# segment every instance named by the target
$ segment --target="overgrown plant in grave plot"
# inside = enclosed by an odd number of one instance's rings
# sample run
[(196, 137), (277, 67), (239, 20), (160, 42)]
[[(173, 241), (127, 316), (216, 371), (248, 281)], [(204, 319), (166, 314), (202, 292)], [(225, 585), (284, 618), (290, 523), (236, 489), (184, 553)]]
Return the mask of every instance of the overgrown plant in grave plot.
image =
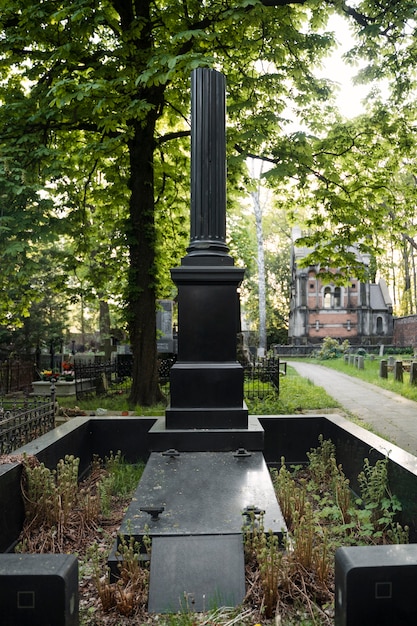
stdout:
[(372, 467), (368, 459), (364, 459), (364, 468), (358, 479), (361, 489), (360, 497), (355, 496), (349, 486), (349, 481), (344, 474), (341, 466), (336, 463), (334, 443), (319, 436), (319, 446), (308, 453), (309, 464), (306, 468), (298, 466), (289, 471), (283, 458), (280, 470), (271, 470), (277, 495), (288, 529), (287, 551), (281, 557), (277, 595), (277, 614), (282, 616), (282, 626), (298, 623), (304, 619), (312, 619), (311, 623), (333, 624), (333, 592), (334, 586), (333, 573), (334, 555), (337, 548), (343, 545), (371, 545), (387, 543), (408, 543), (408, 528), (397, 523), (396, 516), (401, 510), (401, 503), (389, 490), (387, 469), (388, 458), (379, 460)]
[[(262, 596), (256, 600), (262, 608), (262, 613), (268, 618), (273, 617), (278, 599), (278, 591), (280, 579), (281, 565), (283, 556), (282, 545), (280, 548), (278, 537), (271, 532), (265, 532), (264, 525), (264, 511), (251, 511), (246, 525), (243, 526), (243, 532), (245, 551), (246, 572), (252, 594), (260, 592)], [(259, 585), (253, 585), (254, 581), (258, 581)]]
[(114, 499), (126, 499), (127, 503), (143, 472), (144, 464), (126, 464), (119, 451), (116, 455), (111, 454), (103, 463), (98, 457), (94, 457), (89, 475), (82, 483), (78, 483), (79, 458), (69, 455), (59, 461), (56, 468), (51, 470), (33, 456), (23, 455), (22, 491), (25, 509), (25, 522), (15, 551), (24, 552), (77, 552), (90, 531), (101, 530), (100, 524), (111, 522)]
[(68, 454), (64, 459), (59, 461), (55, 470), (51, 470), (42, 463), (23, 457), (23, 470), (22, 488), (25, 510), (25, 521), (16, 551), (23, 552), (41, 552), (58, 553), (68, 551), (68, 545), (71, 544), (71, 551), (76, 551), (84, 536), (90, 528), (94, 528), (100, 512), (100, 504), (96, 487), (102, 470), (94, 463), (88, 483), (84, 488), (79, 488), (78, 477), (79, 459)]
[[(110, 580), (107, 558), (119, 530), (119, 525), (139, 475), (132, 476), (132, 467), (123, 463), (120, 453), (110, 455), (103, 463), (94, 458), (90, 477), (76, 488), (79, 461), (73, 457), (67, 457), (58, 463), (56, 470), (48, 470), (33, 457), (27, 458), (24, 485), (27, 509), (31, 516), (21, 537), (20, 550), (34, 552), (56, 551), (77, 552), (80, 563), (80, 625), (85, 626), (127, 626), (147, 624), (171, 625), (200, 624), (238, 624), (250, 626), (258, 622), (266, 626), (277, 622), (282, 626), (333, 625), (333, 574), (334, 552), (340, 545), (364, 545), (387, 542), (407, 542), (407, 529), (396, 523), (396, 515), (402, 506), (388, 488), (387, 460), (383, 459), (372, 466), (366, 458), (358, 481), (361, 487), (359, 498), (349, 489), (349, 482), (336, 462), (334, 444), (320, 436), (318, 447), (308, 453), (308, 466), (287, 468), (283, 458), (280, 470), (271, 470), (276, 492), (289, 531), (283, 546), (264, 526), (262, 511), (253, 514), (243, 532), (245, 543), (247, 594), (244, 604), (233, 611), (221, 609), (215, 616), (209, 613), (198, 615), (188, 612), (183, 615), (152, 616), (146, 612), (149, 569), (139, 558), (140, 547), (134, 537), (120, 537), (118, 551), (120, 576), (114, 583)], [(116, 493), (126, 487), (126, 496), (122, 500)], [(81, 525), (75, 527), (76, 518)]]
[[(90, 546), (86, 555), (91, 565), (92, 575), (104, 613), (114, 612), (128, 617), (138, 613), (142, 614), (146, 609), (148, 597), (149, 575), (149, 562), (141, 559), (140, 543), (133, 538), (120, 537), (120, 542), (116, 555), (119, 559), (118, 567), (119, 577), (115, 582), (111, 581), (109, 569), (105, 561), (107, 555), (100, 550), (99, 544), (94, 543)], [(146, 549), (150, 551), (150, 546), (147, 540), (144, 540)]]

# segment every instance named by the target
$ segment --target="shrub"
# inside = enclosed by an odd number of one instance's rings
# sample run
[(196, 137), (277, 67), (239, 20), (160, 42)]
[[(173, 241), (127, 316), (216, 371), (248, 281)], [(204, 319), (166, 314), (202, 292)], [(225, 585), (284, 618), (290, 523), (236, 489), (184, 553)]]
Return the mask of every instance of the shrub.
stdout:
[(339, 357), (343, 354), (348, 352), (350, 348), (349, 340), (345, 340), (340, 344), (338, 340), (331, 337), (325, 337), (319, 350), (313, 354), (314, 358), (322, 360), (334, 359)]

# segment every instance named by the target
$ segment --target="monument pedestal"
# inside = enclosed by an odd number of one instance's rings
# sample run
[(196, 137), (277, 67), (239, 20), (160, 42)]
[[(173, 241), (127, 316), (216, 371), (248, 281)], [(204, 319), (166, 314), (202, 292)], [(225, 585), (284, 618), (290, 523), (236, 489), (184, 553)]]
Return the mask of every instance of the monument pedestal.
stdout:
[[(247, 428), (206, 428), (166, 429), (166, 418), (162, 417), (158, 419), (149, 431), (148, 436), (149, 450), (153, 452), (162, 452), (168, 449), (175, 449), (181, 452), (203, 451), (223, 452), (234, 451), (238, 449), (245, 449), (253, 451), (264, 451), (264, 429), (256, 416), (249, 416)], [(207, 415), (206, 419), (214, 418), (214, 415)]]
[[(189, 255), (183, 259), (183, 265), (170, 271), (178, 289), (179, 340), (177, 361), (171, 369), (170, 388), (171, 392), (170, 405), (166, 412), (166, 429), (246, 429), (248, 425), (248, 412), (243, 402), (243, 391), (244, 375), (242, 366), (236, 361), (236, 341), (240, 326), (239, 319), (239, 303), (237, 289), (243, 278), (244, 270), (230, 265), (233, 261), (229, 257), (219, 256), (210, 257)], [(212, 265), (205, 265), (209, 260)]]

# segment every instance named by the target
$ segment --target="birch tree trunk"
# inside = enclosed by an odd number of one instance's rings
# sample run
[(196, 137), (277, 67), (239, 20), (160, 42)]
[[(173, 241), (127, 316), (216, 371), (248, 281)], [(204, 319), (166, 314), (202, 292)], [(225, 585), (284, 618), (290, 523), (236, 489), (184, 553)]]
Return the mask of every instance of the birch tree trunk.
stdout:
[(260, 354), (266, 354), (267, 347), (266, 328), (266, 281), (265, 266), (264, 245), (262, 221), (261, 186), (258, 182), (256, 190), (251, 192), (251, 196), (255, 219), (256, 228), (257, 248), (258, 287), (259, 305), (259, 341), (258, 345)]

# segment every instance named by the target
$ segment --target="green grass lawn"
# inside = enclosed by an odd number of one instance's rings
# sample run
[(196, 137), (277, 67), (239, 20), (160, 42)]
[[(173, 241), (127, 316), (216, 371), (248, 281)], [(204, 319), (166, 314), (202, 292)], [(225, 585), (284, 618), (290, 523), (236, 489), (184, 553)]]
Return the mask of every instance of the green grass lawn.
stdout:
[(341, 406), (320, 387), (316, 386), (308, 380), (299, 376), (297, 372), (288, 364), (287, 371), (287, 375), (280, 378), (280, 391), (279, 396), (272, 394), (261, 400), (246, 400), (250, 414), (257, 415), (269, 415), (300, 413), (306, 411), (320, 410), (338, 407)]
[[(266, 393), (262, 399), (246, 399), (250, 414), (266, 415), (271, 414), (290, 414), (341, 407), (338, 403), (325, 392), (323, 388), (314, 386), (310, 381), (299, 376), (291, 366), (291, 359), (286, 359), (288, 363), (287, 375), (280, 378), (280, 392), (278, 397), (271, 389), (270, 393)], [(324, 360), (308, 360), (322, 366), (330, 368), (360, 379), (401, 395), (417, 402), (417, 386), (409, 384), (409, 373), (404, 371), (403, 383), (395, 381), (393, 373), (389, 372), (388, 379), (379, 378), (379, 358), (371, 359), (365, 357), (365, 369), (361, 370), (344, 362), (343, 358)], [(94, 411), (98, 408), (106, 409), (110, 413), (116, 411), (128, 411), (127, 394), (117, 395), (107, 397), (94, 397), (78, 402), (73, 398), (58, 398), (60, 406), (70, 408), (77, 406), (86, 411)], [(152, 407), (136, 407), (134, 414), (139, 415), (156, 416), (164, 414), (166, 405), (162, 403)]]

